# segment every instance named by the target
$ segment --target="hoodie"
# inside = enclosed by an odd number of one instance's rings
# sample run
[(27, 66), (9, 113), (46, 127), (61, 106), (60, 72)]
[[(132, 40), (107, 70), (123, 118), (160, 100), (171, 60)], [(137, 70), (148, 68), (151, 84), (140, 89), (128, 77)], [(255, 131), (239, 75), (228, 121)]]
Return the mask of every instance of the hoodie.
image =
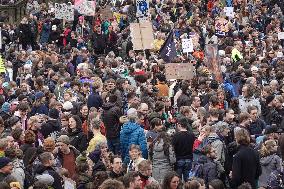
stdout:
[(47, 138), (49, 136), (53, 133), (60, 132), (61, 128), (59, 121), (57, 120), (50, 119), (50, 121), (49, 119), (46, 123), (45, 122), (42, 126), (40, 131), (44, 137), (45, 138)]
[(276, 170), (281, 171), (283, 166), (282, 163), (281, 159), (278, 155), (274, 154), (268, 156), (260, 158), (260, 162), (262, 169), (262, 173), (260, 177), (259, 178), (259, 187), (263, 187), (266, 188), (267, 186), (267, 181), (271, 173)]
[(108, 103), (110, 102), (103, 104), (103, 107), (102, 120), (105, 126), (106, 130), (106, 138), (109, 139), (114, 139), (119, 137), (120, 133), (120, 124), (119, 119), (122, 115), (121, 109), (113, 103)]
[(147, 159), (148, 154), (147, 147), (146, 137), (144, 131), (144, 129), (138, 124), (134, 122), (128, 121), (130, 122), (125, 123), (122, 128), (120, 132), (120, 140), (122, 157), (124, 161), (126, 164), (129, 163), (129, 148), (131, 144), (139, 145), (142, 153), (143, 158)]

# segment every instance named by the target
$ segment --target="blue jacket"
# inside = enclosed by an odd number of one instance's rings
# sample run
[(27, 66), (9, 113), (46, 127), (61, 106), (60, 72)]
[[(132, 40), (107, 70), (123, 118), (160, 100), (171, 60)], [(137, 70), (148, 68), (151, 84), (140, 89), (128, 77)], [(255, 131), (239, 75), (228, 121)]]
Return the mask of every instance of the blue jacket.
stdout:
[(140, 125), (134, 122), (130, 122), (125, 123), (122, 128), (120, 132), (120, 136), (121, 152), (124, 163), (128, 163), (129, 161), (129, 148), (131, 144), (134, 144), (139, 145), (142, 153), (143, 158), (147, 159), (148, 154), (147, 147), (146, 136), (145, 138), (144, 130)]

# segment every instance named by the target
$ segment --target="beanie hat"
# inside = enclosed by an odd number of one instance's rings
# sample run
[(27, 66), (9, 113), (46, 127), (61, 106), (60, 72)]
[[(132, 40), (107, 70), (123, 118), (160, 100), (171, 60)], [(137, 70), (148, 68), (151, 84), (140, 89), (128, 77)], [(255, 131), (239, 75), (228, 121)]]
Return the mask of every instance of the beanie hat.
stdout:
[(69, 143), (70, 145), (70, 140), (68, 136), (66, 135), (61, 135), (57, 140), (57, 142), (61, 142), (68, 145)]
[(53, 184), (54, 180), (54, 179), (51, 175), (47, 174), (40, 174), (42, 175), (37, 175), (36, 178), (37, 181), (39, 182), (47, 185), (50, 186)]
[(1, 169), (6, 166), (11, 162), (11, 159), (6, 157), (0, 157), (0, 169)]
[(73, 105), (70, 101), (66, 101), (65, 103), (64, 101), (63, 108), (64, 110), (71, 111), (69, 110), (73, 109)]
[(50, 118), (54, 119), (58, 119), (59, 117), (59, 111), (57, 109), (53, 108), (54, 109), (50, 109), (48, 115)]
[(37, 100), (43, 97), (44, 97), (44, 93), (41, 91), (37, 92), (35, 94), (35, 100)]
[(6, 102), (2, 105), (1, 109), (3, 112), (8, 113), (9, 113), (10, 109), (10, 104), (7, 102)]
[(273, 95), (268, 95), (270, 96), (266, 97), (266, 104), (268, 105), (269, 104), (274, 100), (275, 96)]

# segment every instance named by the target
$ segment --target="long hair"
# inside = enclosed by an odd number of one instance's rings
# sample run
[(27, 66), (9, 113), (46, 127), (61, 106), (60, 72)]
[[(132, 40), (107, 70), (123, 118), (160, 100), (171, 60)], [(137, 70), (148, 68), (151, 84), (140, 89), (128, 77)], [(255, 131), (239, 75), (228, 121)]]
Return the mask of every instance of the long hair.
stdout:
[(172, 171), (170, 172), (169, 172), (166, 174), (162, 184), (162, 188), (165, 189), (170, 189), (170, 185), (171, 181), (174, 177), (178, 177), (179, 179), (179, 176), (176, 172)]
[(284, 134), (281, 134), (278, 140), (278, 145), (279, 145), (282, 158), (284, 158)]
[(149, 153), (150, 155), (150, 159), (154, 158), (153, 157), (153, 153), (154, 153), (153, 151), (155, 144), (161, 142), (162, 139), (163, 141), (163, 149), (165, 156), (169, 156), (169, 148), (171, 144), (171, 139), (169, 135), (165, 132), (163, 132), (165, 131), (161, 132), (155, 140), (151, 143), (149, 147), (150, 151)]
[(260, 152), (261, 156), (264, 157), (271, 155), (271, 154), (276, 152), (274, 149), (275, 145), (277, 145), (275, 140), (268, 140), (264, 142), (261, 147)]

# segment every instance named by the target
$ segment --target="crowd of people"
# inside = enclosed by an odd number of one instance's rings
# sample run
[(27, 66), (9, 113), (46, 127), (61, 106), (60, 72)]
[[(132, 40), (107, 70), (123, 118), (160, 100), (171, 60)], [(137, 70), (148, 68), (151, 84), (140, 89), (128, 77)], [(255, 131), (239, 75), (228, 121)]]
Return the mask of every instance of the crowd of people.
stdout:
[[(75, 10), (73, 22), (55, 18), (54, 4), (35, 1), (29, 1), (27, 5), (28, 16), (23, 18), (19, 24), (2, 23), (1, 31), (2, 43), (0, 64), (0, 189), (57, 189), (66, 188), (89, 189), (257, 189), (284, 189), (283, 159), (284, 155), (284, 65), (283, 47), (284, 41), (280, 34), (284, 31), (284, 3), (280, 1), (258, 0), (163, 0), (150, 0), (148, 20), (152, 23), (154, 37), (153, 48), (142, 51), (133, 50), (133, 42), (129, 27), (130, 23), (138, 22), (135, 3), (131, 0), (118, 1), (97, 1), (95, 16), (84, 16)], [(193, 64), (196, 72), (192, 80), (169, 79), (165, 69), (167, 63), (160, 54), (171, 32), (173, 35), (176, 53), (172, 63)], [(218, 46), (218, 63), (221, 73), (217, 73), (205, 64), (206, 56), (205, 47), (213, 43)], [(183, 54), (182, 39), (193, 37), (193, 52)], [(113, 17), (109, 19), (102, 16), (101, 9), (110, 4)], [(217, 31), (215, 23), (221, 18), (226, 21), (226, 31)], [(224, 12), (224, 7), (233, 6), (234, 15), (229, 17)]]

